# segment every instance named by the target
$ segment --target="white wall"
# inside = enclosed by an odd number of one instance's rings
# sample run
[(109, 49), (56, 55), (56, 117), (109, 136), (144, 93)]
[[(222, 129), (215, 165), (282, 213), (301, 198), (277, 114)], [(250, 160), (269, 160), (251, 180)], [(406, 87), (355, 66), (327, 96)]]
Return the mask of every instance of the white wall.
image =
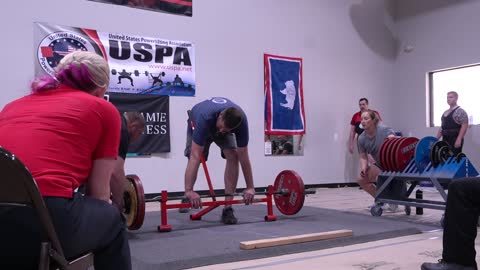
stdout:
[[(416, 1), (404, 1), (399, 10), (401, 16), (396, 25), (399, 37), (403, 45), (407, 44), (413, 46), (413, 51), (400, 53), (395, 65), (394, 90), (392, 94), (392, 110), (398, 115), (394, 119), (394, 124), (400, 128), (403, 132), (420, 138), (435, 135), (439, 128), (426, 128), (426, 81), (425, 77), (427, 72), (434, 70), (480, 62), (480, 31), (478, 27), (480, 23), (480, 1), (424, 1), (422, 6), (418, 6)], [(480, 130), (478, 126), (471, 126), (467, 132), (463, 150), (472, 161), (475, 167), (479, 170), (480, 162), (479, 148), (480, 144)], [(462, 106), (462, 95), (457, 102)], [(448, 109), (445, 96), (445, 110)]]
[[(275, 176), (283, 169), (293, 169), (302, 175), (305, 184), (337, 183), (353, 180), (356, 162), (347, 152), (346, 143), (351, 115), (358, 110), (357, 102), (360, 97), (369, 97), (371, 106), (380, 111), (387, 125), (398, 112), (391, 109), (395, 102), (391, 97), (393, 59), (391, 53), (392, 37), (382, 23), (385, 9), (382, 1), (348, 0), (240, 0), (194, 0), (193, 17), (178, 16), (81, 0), (31, 0), (22, 2), (6, 1), (2, 4), (1, 17), (3, 42), (0, 58), (4, 63), (0, 68), (4, 77), (0, 106), (28, 92), (27, 87), (33, 76), (34, 49), (33, 38), (33, 22), (37, 21), (63, 25), (89, 28), (107, 32), (136, 34), (167, 39), (191, 41), (196, 44), (196, 70), (197, 96), (193, 98), (183, 97), (170, 98), (171, 153), (150, 158), (127, 158), (127, 173), (137, 173), (142, 179), (146, 193), (156, 193), (163, 189), (174, 191), (183, 190), (183, 178), (186, 160), (183, 156), (186, 122), (186, 110), (194, 104), (210, 96), (227, 96), (243, 106), (249, 119), (251, 140), (249, 146), (256, 186), (265, 186), (273, 183)], [(307, 129), (304, 156), (278, 157), (265, 157), (263, 146), (263, 53), (269, 53), (304, 58), (304, 89)], [(215, 188), (223, 188), (223, 174), (224, 162), (219, 157), (218, 149), (213, 148), (210, 154), (209, 167)], [(208, 189), (200, 169), (196, 189)], [(245, 186), (241, 176), (238, 186)]]

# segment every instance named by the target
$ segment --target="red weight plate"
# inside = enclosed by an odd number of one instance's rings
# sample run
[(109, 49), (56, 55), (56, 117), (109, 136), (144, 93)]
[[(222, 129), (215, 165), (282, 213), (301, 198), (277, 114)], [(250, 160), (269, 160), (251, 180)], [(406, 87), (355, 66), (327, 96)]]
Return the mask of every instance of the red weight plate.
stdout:
[(403, 171), (407, 166), (413, 157), (415, 153), (415, 149), (417, 144), (418, 144), (419, 139), (414, 137), (408, 137), (400, 143), (395, 153), (396, 159), (396, 165), (399, 171)]
[(398, 139), (399, 138), (389, 138), (390, 142), (387, 146), (385, 150), (385, 159), (387, 166), (387, 171), (392, 171), (393, 169), (393, 167), (390, 161), (390, 154), (395, 143), (397, 143)]
[(391, 165), (392, 169), (392, 171), (398, 171), (399, 169), (397, 165), (397, 158), (396, 153), (400, 144), (407, 138), (404, 137), (400, 137), (402, 138), (397, 138), (397, 139), (394, 145), (393, 145), (389, 154), (389, 161)]
[(274, 184), (274, 190), (277, 192), (288, 190), (287, 194), (275, 194), (274, 199), (276, 206), (280, 212), (286, 215), (293, 215), (299, 212), (303, 206), (305, 197), (305, 189), (303, 181), (299, 175), (295, 171), (291, 170), (285, 170), (280, 172), (276, 178)]
[(129, 206), (125, 205), (125, 208), (129, 211), (124, 214), (126, 214), (127, 222), (127, 226), (129, 230), (136, 230), (140, 228), (143, 224), (145, 213), (145, 202), (144, 191), (142, 183), (137, 175), (127, 175), (126, 178), (125, 189), (126, 189), (124, 197), (129, 197), (124, 201), (129, 202)]
[(385, 159), (385, 152), (386, 146), (389, 142), (389, 140), (387, 138), (382, 144), (379, 151), (378, 156), (380, 163), (381, 168), (385, 169), (386, 167), (386, 163), (384, 157)]
[(383, 170), (388, 171), (390, 171), (391, 170), (389, 162), (389, 158), (388, 154), (390, 145), (395, 142), (395, 138), (390, 138), (392, 139), (388, 139), (381, 145), (384, 145), (383, 153), (383, 157), (381, 161), (382, 163), (383, 161), (382, 166)]

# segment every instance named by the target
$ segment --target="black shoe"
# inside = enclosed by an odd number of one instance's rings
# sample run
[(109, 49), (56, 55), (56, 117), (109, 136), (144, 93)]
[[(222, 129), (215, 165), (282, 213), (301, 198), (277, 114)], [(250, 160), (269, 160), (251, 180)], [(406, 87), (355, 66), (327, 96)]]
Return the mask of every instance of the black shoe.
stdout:
[(235, 224), (237, 223), (237, 219), (234, 215), (234, 211), (232, 207), (226, 207), (228, 208), (224, 208), (223, 210), (221, 219), (224, 224)]
[[(181, 213), (188, 213), (190, 210), (190, 208), (179, 208), (178, 212), (179, 211)], [(190, 202), (188, 198), (182, 198), (181, 203), (188, 203)]]
[(440, 259), (438, 263), (423, 263), (421, 266), (421, 270), (475, 270), (475, 267), (470, 267), (457, 264), (453, 263), (448, 263)]

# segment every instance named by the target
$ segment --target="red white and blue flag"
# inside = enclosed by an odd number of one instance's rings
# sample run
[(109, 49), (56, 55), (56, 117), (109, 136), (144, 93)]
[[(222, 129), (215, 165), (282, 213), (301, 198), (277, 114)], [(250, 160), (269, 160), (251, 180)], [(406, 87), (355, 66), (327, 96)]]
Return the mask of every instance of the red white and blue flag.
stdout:
[(265, 94), (265, 133), (268, 135), (296, 135), (305, 134), (305, 117), (303, 92), (302, 63), (302, 58), (296, 58), (264, 54), (265, 82), (264, 92)]

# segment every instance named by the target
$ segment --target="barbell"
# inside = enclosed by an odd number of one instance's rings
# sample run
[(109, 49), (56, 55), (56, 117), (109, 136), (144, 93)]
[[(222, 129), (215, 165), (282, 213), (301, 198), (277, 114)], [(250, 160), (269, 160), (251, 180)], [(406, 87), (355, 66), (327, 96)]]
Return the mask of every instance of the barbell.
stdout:
[[(289, 215), (293, 215), (299, 212), (304, 205), (305, 194), (314, 194), (316, 190), (305, 190), (304, 184), (302, 179), (295, 171), (289, 170), (284, 170), (277, 175), (273, 185), (272, 191), (260, 192), (256, 192), (255, 195), (272, 195), (277, 208), (282, 214)], [(145, 202), (162, 202), (162, 200), (179, 200), (184, 198), (183, 196), (169, 197), (158, 196), (146, 199), (144, 195), (144, 191), (142, 183), (140, 179), (137, 175), (127, 175), (125, 181), (124, 204), (124, 209), (123, 213), (126, 218), (127, 226), (129, 230), (138, 230), (143, 224), (145, 213)], [(203, 202), (202, 205), (210, 206), (213, 205), (235, 204), (242, 203), (244, 200), (233, 200), (231, 201), (221, 201)], [(210, 197), (215, 200), (217, 197), (234, 196), (241, 196), (243, 193), (236, 193), (232, 194), (200, 195), (201, 199)], [(182, 208), (191, 207), (191, 203), (181, 203), (167, 208)], [(265, 198), (261, 199), (254, 199), (254, 202), (266, 202)], [(167, 194), (166, 191), (161, 192)]]
[[(215, 198), (219, 197), (236, 196), (243, 196), (243, 193), (222, 194), (220, 192), (219, 194), (209, 195), (199, 195), (200, 198), (210, 198), (215, 197)], [(274, 195), (277, 195), (288, 196), (290, 192), (290, 190), (286, 189), (282, 189), (282, 190), (271, 193)], [(156, 197), (145, 199), (145, 202), (157, 202), (161, 201), (161, 196), (156, 196)], [(185, 196), (174, 196), (170, 197), (169, 195), (168, 200), (180, 200), (185, 199)], [(255, 192), (255, 195), (266, 195), (269, 193), (266, 191), (262, 192)], [(314, 191), (305, 190), (306, 195), (307, 194), (314, 194)]]

